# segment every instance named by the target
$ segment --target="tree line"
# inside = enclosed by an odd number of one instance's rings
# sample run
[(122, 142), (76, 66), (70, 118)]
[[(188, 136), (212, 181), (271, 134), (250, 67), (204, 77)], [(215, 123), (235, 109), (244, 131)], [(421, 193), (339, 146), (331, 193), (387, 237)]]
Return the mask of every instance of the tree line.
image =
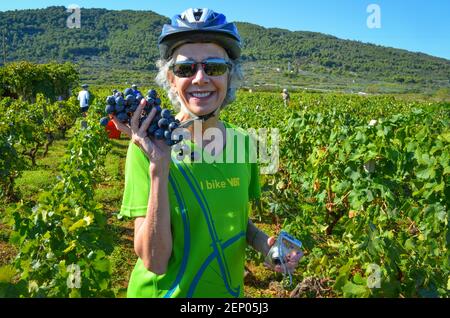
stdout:
[[(0, 27), (5, 30), (6, 61), (27, 60), (41, 63), (53, 60), (61, 62), (72, 61), (91, 69), (101, 70), (106, 75), (114, 68), (128, 70), (151, 71), (155, 70), (155, 62), (158, 57), (157, 39), (164, 23), (168, 23), (169, 19), (150, 11), (115, 11), (103, 9), (81, 9), (81, 29), (70, 29), (65, 25), (69, 14), (63, 6), (32, 10), (21, 10), (0, 12)], [(242, 58), (244, 62), (270, 63), (277, 67), (286, 67), (290, 62), (293, 72), (306, 71), (333, 74), (340, 76), (352, 76), (379, 81), (402, 83), (434, 83), (441, 86), (448, 86), (450, 79), (450, 61), (420, 53), (415, 53), (356, 41), (342, 40), (332, 36), (319, 33), (299, 31), (294, 32), (275, 28), (267, 28), (247, 23), (237, 23), (243, 40), (243, 53)]]

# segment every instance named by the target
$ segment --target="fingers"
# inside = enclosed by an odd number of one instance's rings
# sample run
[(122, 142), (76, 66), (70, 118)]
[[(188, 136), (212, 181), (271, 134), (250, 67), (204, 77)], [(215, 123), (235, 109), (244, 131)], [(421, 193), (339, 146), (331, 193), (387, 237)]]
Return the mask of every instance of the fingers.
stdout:
[(139, 128), (139, 120), (141, 116), (143, 108), (146, 106), (146, 100), (144, 99), (142, 99), (137, 109), (134, 113), (131, 119), (131, 130), (135, 132), (137, 132)]
[(142, 124), (140, 128), (139, 127), (139, 132), (145, 135), (147, 133), (145, 133), (149, 126), (156, 114), (157, 110), (154, 108), (153, 108), (150, 113)]
[(272, 236), (267, 239), (267, 243), (269, 246), (270, 247), (271, 247), (275, 244), (276, 240), (277, 239), (273, 236)]

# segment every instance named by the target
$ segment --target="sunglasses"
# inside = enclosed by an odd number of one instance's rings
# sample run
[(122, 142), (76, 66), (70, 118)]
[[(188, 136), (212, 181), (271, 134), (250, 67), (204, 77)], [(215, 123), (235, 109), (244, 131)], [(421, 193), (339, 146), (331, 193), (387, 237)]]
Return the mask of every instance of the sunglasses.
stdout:
[(171, 69), (174, 74), (178, 77), (182, 78), (186, 78), (194, 76), (198, 70), (197, 66), (200, 65), (205, 73), (209, 76), (220, 76), (224, 74), (233, 67), (231, 63), (219, 58), (211, 58), (201, 62), (197, 62), (189, 60), (175, 62), (171, 65)]

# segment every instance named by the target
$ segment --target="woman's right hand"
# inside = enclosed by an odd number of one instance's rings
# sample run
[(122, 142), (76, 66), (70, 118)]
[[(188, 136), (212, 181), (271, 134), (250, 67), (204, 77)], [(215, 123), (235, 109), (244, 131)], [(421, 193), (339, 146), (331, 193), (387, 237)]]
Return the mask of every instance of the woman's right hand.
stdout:
[(143, 110), (146, 104), (146, 100), (143, 98), (137, 109), (134, 113), (131, 119), (131, 126), (120, 122), (115, 115), (110, 115), (113, 122), (118, 130), (122, 132), (131, 138), (132, 142), (142, 149), (142, 151), (146, 154), (150, 161), (150, 168), (153, 170), (160, 171), (160, 169), (167, 171), (170, 164), (171, 154), (171, 147), (166, 144), (163, 140), (158, 140), (151, 138), (147, 135), (147, 130), (156, 113), (156, 109), (154, 107), (140, 127), (139, 126), (139, 122)]

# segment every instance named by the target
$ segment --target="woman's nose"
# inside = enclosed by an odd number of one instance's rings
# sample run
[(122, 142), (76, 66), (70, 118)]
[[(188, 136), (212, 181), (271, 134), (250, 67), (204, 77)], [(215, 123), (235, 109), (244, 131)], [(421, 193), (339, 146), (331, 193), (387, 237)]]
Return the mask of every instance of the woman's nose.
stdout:
[(208, 75), (204, 72), (203, 67), (199, 66), (201, 67), (197, 67), (197, 72), (196, 70), (195, 76), (192, 82), (194, 84), (200, 85), (204, 85), (209, 83), (209, 79)]

